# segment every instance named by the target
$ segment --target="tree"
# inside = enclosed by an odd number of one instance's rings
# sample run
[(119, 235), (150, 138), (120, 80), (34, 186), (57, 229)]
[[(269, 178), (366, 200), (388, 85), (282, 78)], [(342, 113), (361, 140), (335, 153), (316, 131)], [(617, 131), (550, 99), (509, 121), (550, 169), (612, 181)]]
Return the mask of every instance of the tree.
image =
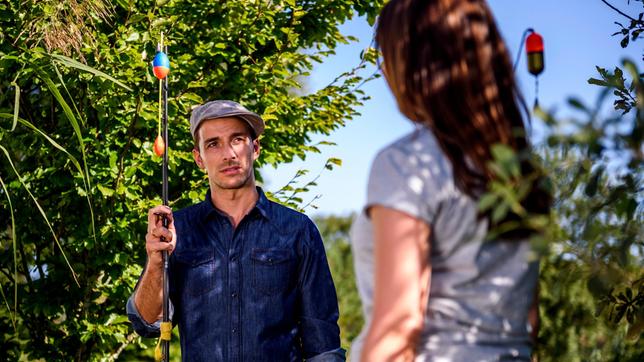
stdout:
[(314, 220), (319, 229), (325, 244), (329, 265), (337, 291), (340, 315), (339, 322), (342, 346), (350, 353), (350, 345), (352, 340), (358, 336), (364, 323), (359, 295), (357, 290), (354, 265), (351, 250), (349, 234), (350, 228), (355, 216), (332, 216), (316, 217)]
[[(545, 109), (535, 108), (535, 115), (544, 121), (549, 134), (545, 143), (536, 147), (542, 164), (551, 178), (555, 201), (551, 215), (547, 219), (524, 215), (524, 221), (539, 231), (539, 236), (534, 239), (535, 250), (542, 254), (540, 281), (540, 307), (541, 327), (535, 356), (539, 361), (640, 361), (644, 356), (644, 349), (638, 342), (644, 331), (644, 275), (642, 267), (642, 257), (644, 250), (644, 147), (644, 75), (634, 62), (627, 59), (612, 71), (597, 67), (598, 77), (589, 78), (588, 83), (602, 87), (601, 95), (595, 106), (589, 106), (574, 97), (567, 102), (579, 115), (563, 120)], [(524, 180), (514, 177), (497, 188), (502, 191), (481, 200), (481, 206), (505, 213), (519, 205)], [(644, 26), (644, 2), (640, 0), (643, 10), (636, 18), (625, 14), (607, 1), (601, 0), (630, 21), (627, 26), (618, 23), (620, 30), (612, 35), (622, 35), (621, 45), (625, 47), (640, 39)], [(511, 174), (512, 165), (516, 163), (515, 155), (504, 154), (495, 161), (502, 174)], [(610, 115), (602, 112), (602, 106), (612, 92), (614, 110)]]
[(295, 93), (313, 66), (334, 52), (336, 45), (353, 40), (338, 32), (338, 25), (358, 14), (367, 16), (372, 22), (382, 3), (350, 0), (216, 1), (171, 1), (117, 0), (113, 6), (101, 0), (29, 1), (11, 0), (0, 4), (1, 31), (0, 43), (0, 176), (3, 181), (0, 200), (0, 281), (4, 308), (0, 310), (3, 352), (9, 359), (84, 360), (115, 359), (131, 343), (139, 343), (124, 315), (124, 306), (144, 263), (145, 216), (148, 208), (160, 202), (160, 162), (151, 151), (157, 125), (157, 86), (149, 68), (160, 33), (164, 32), (171, 64), (169, 111), (170, 126), (170, 204), (176, 209), (201, 200), (207, 188), (207, 177), (193, 165), (187, 119), (192, 106), (210, 99), (236, 99), (263, 116), (267, 122), (259, 165), (284, 163), (320, 150), (311, 141), (312, 134), (329, 134), (357, 114), (355, 109), (368, 98), (357, 87), (366, 79), (357, 72), (373, 59), (373, 51), (365, 52), (362, 60), (326, 87), (308, 95)]
[[(588, 82), (606, 87), (604, 94), (611, 89), (617, 97), (613, 105), (623, 114), (603, 118), (600, 114), (602, 101), (592, 108), (573, 98), (568, 102), (584, 116), (580, 119), (558, 120), (552, 115), (540, 110), (541, 116), (552, 126), (574, 125), (577, 129), (570, 133), (554, 132), (543, 149), (544, 159), (556, 185), (556, 223), (546, 226), (554, 242), (543, 266), (541, 285), (546, 292), (543, 299), (542, 314), (548, 323), (541, 334), (543, 344), (540, 353), (544, 360), (641, 360), (644, 350), (637, 343), (644, 329), (644, 276), (642, 270), (642, 253), (644, 249), (644, 226), (642, 190), (644, 170), (644, 159), (642, 152), (644, 83), (634, 63), (625, 60), (624, 65), (631, 77), (631, 85), (626, 85), (622, 70), (618, 66), (612, 74), (598, 67), (602, 80), (591, 78)], [(559, 327), (563, 327), (575, 337), (566, 344), (560, 344), (564, 335)], [(557, 309), (577, 313), (573, 321), (570, 315), (549, 314)], [(577, 358), (571, 359), (571, 351)]]

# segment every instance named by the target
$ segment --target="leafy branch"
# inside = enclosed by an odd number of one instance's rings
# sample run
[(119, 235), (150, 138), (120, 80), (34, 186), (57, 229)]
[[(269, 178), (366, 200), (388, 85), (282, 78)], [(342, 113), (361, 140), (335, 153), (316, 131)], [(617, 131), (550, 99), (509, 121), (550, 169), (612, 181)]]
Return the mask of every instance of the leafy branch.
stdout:
[[(616, 25), (620, 26), (621, 30), (612, 34), (613, 36), (618, 35), (623, 35), (620, 45), (624, 48), (628, 46), (631, 41), (634, 41), (641, 37), (642, 32), (644, 32), (644, 13), (640, 13), (636, 19), (620, 10), (616, 7), (605, 0), (600, 0), (610, 8), (630, 21), (629, 25), (625, 26), (619, 22), (615, 22)], [(644, 1), (636, 0), (641, 2), (644, 6)]]

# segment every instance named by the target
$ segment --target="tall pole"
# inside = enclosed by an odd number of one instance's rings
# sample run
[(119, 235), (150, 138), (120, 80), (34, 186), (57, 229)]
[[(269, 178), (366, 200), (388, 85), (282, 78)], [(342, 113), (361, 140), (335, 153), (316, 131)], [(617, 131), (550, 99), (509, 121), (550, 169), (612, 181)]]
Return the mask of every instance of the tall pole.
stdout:
[[(163, 205), (168, 206), (169, 202), (168, 197), (168, 101), (168, 77), (165, 77), (163, 81), (163, 118), (163, 138), (165, 147), (163, 155), (162, 178), (162, 191)], [(164, 250), (163, 253), (163, 263), (164, 267), (163, 274), (163, 322), (169, 323), (169, 288), (168, 265), (168, 252)], [(163, 362), (169, 362), (169, 347), (170, 341), (165, 339), (162, 341), (163, 345)], [(164, 216), (163, 219), (163, 225), (166, 229), (168, 226), (168, 218)], [(164, 50), (167, 55), (167, 45)]]
[[(157, 138), (154, 144), (154, 152), (159, 156), (163, 156), (162, 175), (162, 193), (163, 205), (168, 206), (169, 202), (168, 191), (168, 85), (169, 61), (167, 55), (167, 47), (164, 47), (163, 40), (163, 33), (161, 33), (161, 41), (158, 45), (157, 50), (153, 63), (153, 70), (154, 74), (159, 80), (159, 125)], [(162, 251), (163, 271), (163, 284), (161, 333), (159, 343), (155, 352), (155, 359), (159, 361), (169, 362), (169, 348), (172, 326), (169, 316), (169, 278), (168, 267), (169, 257), (167, 251)], [(162, 215), (162, 223), (165, 228), (170, 224), (166, 215)]]

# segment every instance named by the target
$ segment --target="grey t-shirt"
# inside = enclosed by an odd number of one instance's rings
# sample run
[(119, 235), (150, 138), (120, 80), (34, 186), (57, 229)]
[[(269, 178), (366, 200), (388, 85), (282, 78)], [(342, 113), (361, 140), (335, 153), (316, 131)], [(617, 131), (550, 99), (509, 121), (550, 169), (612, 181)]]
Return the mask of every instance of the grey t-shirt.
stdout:
[[(421, 337), (417, 346), (417, 361), (472, 361), (529, 360), (531, 348), (527, 315), (534, 296), (538, 274), (538, 262), (530, 260), (530, 246), (528, 241), (485, 241), (488, 225), (486, 220), (477, 218), (477, 202), (459, 190), (454, 183), (451, 164), (428, 129), (421, 127), (398, 140), (381, 151), (373, 162), (369, 179), (366, 209), (377, 204), (400, 211), (426, 222), (431, 227), (429, 264), (432, 269), (429, 298)], [(354, 225), (352, 232), (355, 267), (358, 274), (358, 287), (366, 313), (370, 315), (373, 296), (373, 238), (368, 219), (362, 214)], [(356, 347), (362, 347), (359, 338)]]

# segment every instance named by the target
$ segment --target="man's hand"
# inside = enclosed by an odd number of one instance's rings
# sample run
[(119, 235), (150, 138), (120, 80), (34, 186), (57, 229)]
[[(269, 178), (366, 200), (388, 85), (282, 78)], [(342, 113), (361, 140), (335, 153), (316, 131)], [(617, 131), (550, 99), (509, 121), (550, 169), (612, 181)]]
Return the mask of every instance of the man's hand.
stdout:
[[(148, 258), (147, 266), (138, 286), (134, 296), (134, 303), (142, 318), (148, 323), (152, 323), (160, 318), (162, 310), (162, 305), (163, 287), (162, 283), (163, 273), (163, 264), (162, 251), (168, 251), (169, 254), (175, 249), (176, 243), (176, 232), (173, 220), (172, 211), (166, 206), (157, 206), (149, 210), (148, 217), (148, 231), (146, 235), (146, 250)], [(168, 221), (168, 227), (163, 227), (163, 220), (164, 216)]]
[[(176, 231), (174, 225), (172, 212), (170, 208), (160, 205), (149, 210), (148, 217), (148, 227), (146, 237), (146, 250), (148, 258), (148, 268), (153, 267), (162, 266), (162, 251), (166, 250), (169, 254), (175, 249), (176, 243)], [(167, 218), (168, 224), (167, 228), (163, 226), (163, 217)]]

